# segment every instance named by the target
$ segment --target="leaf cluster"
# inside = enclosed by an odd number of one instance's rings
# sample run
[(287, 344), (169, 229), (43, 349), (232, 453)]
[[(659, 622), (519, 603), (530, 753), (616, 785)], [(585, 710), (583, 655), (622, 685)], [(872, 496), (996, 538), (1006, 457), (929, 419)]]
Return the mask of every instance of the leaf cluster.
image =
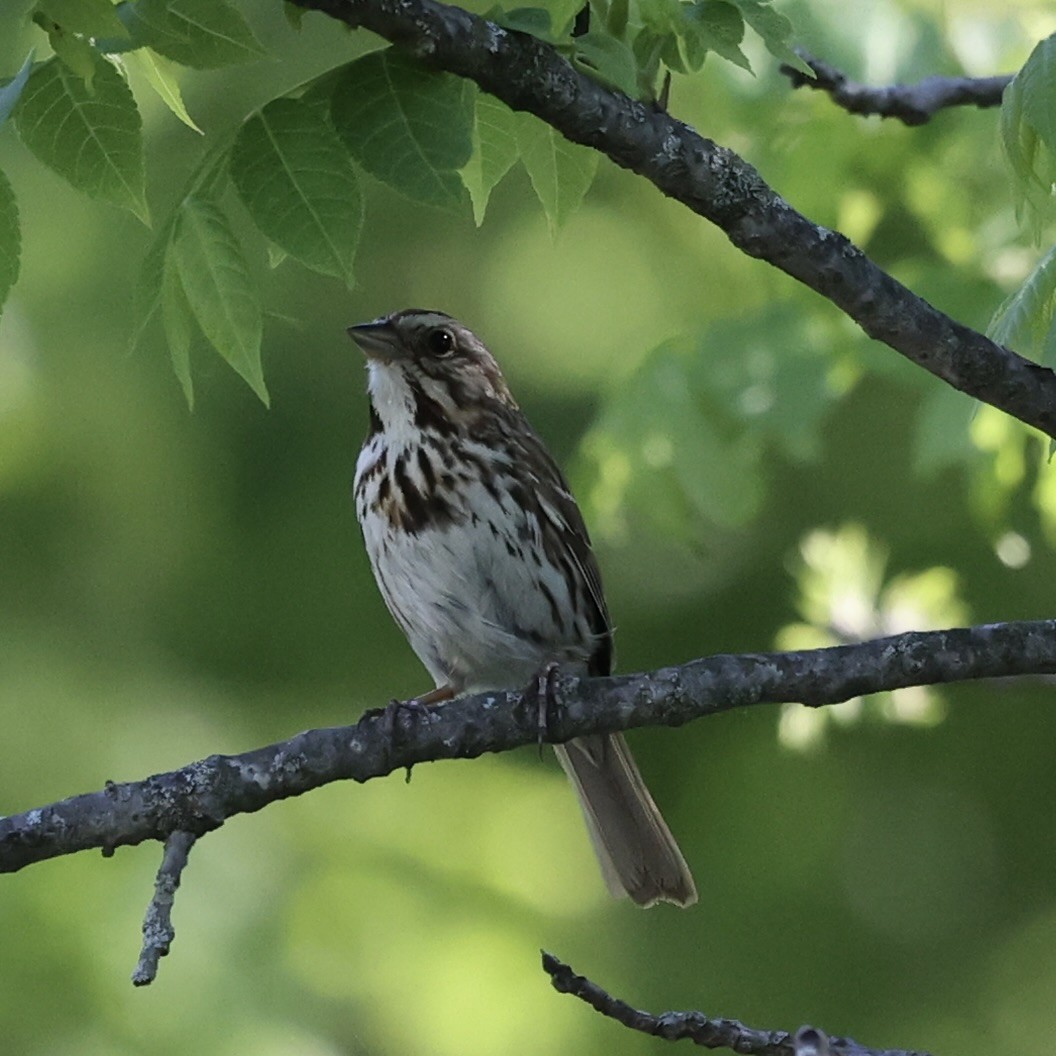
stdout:
[(811, 71), (791, 48), (792, 23), (766, 0), (616, 0), (593, 0), (586, 6), (564, 0), (547, 8), (492, 9), (487, 16), (504, 26), (540, 37), (567, 55), (572, 63), (603, 83), (635, 98), (656, 98), (659, 74), (666, 71), (683, 74), (699, 72), (710, 52), (751, 73), (751, 63), (741, 48), (748, 30), (755, 32), (773, 56), (811, 75)]
[[(268, 399), (260, 361), (263, 313), (253, 257), (230, 213), (231, 190), (265, 240), (273, 266), (288, 257), (351, 288), (362, 216), (365, 173), (412, 200), (448, 210), (470, 205), (477, 224), (482, 224), (492, 189), (520, 161), (554, 232), (575, 212), (595, 178), (599, 155), (569, 143), (531, 115), (516, 114), (466, 81), (430, 70), (387, 48), (329, 70), (260, 107), (238, 126), (221, 134), (191, 175), (171, 212), (157, 227), (137, 292), (136, 342), (157, 321), (164, 329), (174, 368), (189, 402), (193, 402), (191, 347), (203, 339), (229, 363), (264, 401)], [(141, 117), (131, 85), (137, 82), (153, 90), (180, 121), (201, 132), (182, 101), (178, 68), (209, 69), (255, 61), (267, 53), (242, 14), (223, 0), (40, 0), (31, 16), (55, 54), (38, 62), (31, 52), (19, 72), (0, 89), (0, 122), (10, 115), (21, 138), (36, 158), (85, 194), (126, 209), (150, 226)], [(601, 2), (582, 12), (566, 1), (547, 8), (493, 12), (503, 24), (550, 39), (591, 75), (637, 95), (662, 66), (681, 71), (697, 70), (708, 49), (748, 68), (739, 46), (746, 23), (757, 30), (774, 53), (788, 58), (789, 23), (760, 0), (625, 4)], [(13, 189), (0, 172), (0, 306), (19, 276), (20, 220)]]

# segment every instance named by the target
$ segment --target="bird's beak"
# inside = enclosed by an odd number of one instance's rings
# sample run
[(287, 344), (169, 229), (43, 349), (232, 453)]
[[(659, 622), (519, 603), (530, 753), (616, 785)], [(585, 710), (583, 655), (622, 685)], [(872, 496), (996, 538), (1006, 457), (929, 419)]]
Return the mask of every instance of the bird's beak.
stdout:
[(347, 328), (347, 332), (368, 358), (389, 361), (400, 355), (400, 344), (398, 332), (386, 317), (369, 322), (353, 325)]

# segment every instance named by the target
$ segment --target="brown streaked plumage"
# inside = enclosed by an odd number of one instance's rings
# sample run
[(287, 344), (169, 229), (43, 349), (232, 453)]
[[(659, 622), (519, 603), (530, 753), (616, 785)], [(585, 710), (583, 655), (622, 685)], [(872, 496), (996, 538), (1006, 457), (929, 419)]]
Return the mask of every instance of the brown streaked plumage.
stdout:
[[(439, 701), (465, 692), (521, 688), (549, 661), (596, 676), (611, 672), (612, 630), (587, 529), (564, 476), (517, 405), (492, 354), (470, 330), (443, 313), (411, 308), (348, 330), (369, 359), (370, 429), (357, 463), (354, 491), (358, 516), (375, 577), (389, 609), (438, 687), (423, 700)], [(621, 734), (580, 738), (556, 748), (560, 762), (575, 786), (608, 889), (646, 906), (663, 900), (687, 907), (697, 900), (694, 882), (682, 855), (648, 791)]]

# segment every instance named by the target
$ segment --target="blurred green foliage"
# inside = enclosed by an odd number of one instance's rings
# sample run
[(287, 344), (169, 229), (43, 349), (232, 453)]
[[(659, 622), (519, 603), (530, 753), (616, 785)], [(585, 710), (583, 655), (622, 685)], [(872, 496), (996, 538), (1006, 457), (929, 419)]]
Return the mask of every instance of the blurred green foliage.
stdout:
[[(84, 198), (29, 154), (9, 122), (0, 129), (0, 158), (20, 206), (22, 267), (0, 322), (0, 808), (10, 813), (218, 752), (246, 749), (425, 688), (426, 678), (379, 601), (359, 540), (348, 488), (366, 417), (361, 365), (343, 326), (410, 304), (447, 309), (487, 338), (530, 416), (572, 474), (597, 540), (624, 670), (651, 668), (711, 652), (766, 649), (797, 634), (816, 642), (914, 624), (1052, 616), (1056, 494), (1043, 440), (867, 340), (820, 298), (731, 248), (719, 232), (604, 160), (583, 203), (553, 238), (525, 170), (515, 167), (493, 190), (486, 220), (410, 202), (367, 174), (355, 290), (293, 264), (246, 264), (264, 299), (262, 364), (271, 410), (193, 335), (185, 345), (197, 399), (190, 414), (158, 333), (125, 352), (137, 320), (132, 293), (150, 245), (210, 150), (276, 95), (377, 46), (316, 15), (294, 32), (278, 4), (245, 5), (248, 38), (279, 59), (178, 77), (183, 104), (205, 139), (138, 84), (152, 233), (128, 212)], [(128, 984), (159, 848), (66, 858), (0, 878), (0, 1018), (6, 1051), (31, 1056), (138, 1054), (655, 1053), (664, 1043), (628, 1033), (551, 990), (537, 962), (544, 946), (632, 1002), (651, 1009), (694, 1007), (775, 1029), (810, 1022), (870, 1043), (980, 1056), (997, 1048), (1033, 1053), (1052, 1030), (1056, 965), (1056, 775), (1050, 686), (1044, 681), (945, 688), (943, 722), (902, 723), (897, 709), (829, 720), (823, 737), (798, 735), (794, 709), (729, 713), (681, 730), (635, 734), (642, 766), (696, 873), (702, 900), (692, 911), (641, 911), (607, 899), (563, 775), (533, 752), (434, 767), (360, 787), (332, 787), (232, 822), (195, 848), (176, 906), (174, 952), (145, 992)], [(756, 75), (713, 61), (673, 85), (671, 111), (746, 158), (800, 211), (844, 231), (894, 274), (956, 318), (981, 328), (1042, 255), (1018, 224), (995, 111), (949, 110), (921, 129), (847, 116), (818, 93), (792, 92), (758, 39), (742, 43)], [(1056, 24), (1046, 4), (778, 1), (804, 46), (862, 80), (884, 83), (958, 71), (981, 75), (1016, 69)], [(29, 1), (0, 7), (0, 67), (13, 75), (41, 34), (24, 22)], [(264, 243), (235, 208), (227, 221), (244, 245)]]

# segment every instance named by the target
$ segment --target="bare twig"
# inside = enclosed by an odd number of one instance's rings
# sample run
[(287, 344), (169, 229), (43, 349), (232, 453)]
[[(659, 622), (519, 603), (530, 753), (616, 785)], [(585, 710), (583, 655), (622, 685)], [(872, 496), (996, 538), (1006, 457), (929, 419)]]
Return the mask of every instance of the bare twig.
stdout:
[(915, 83), (875, 87), (853, 81), (831, 64), (800, 51), (800, 56), (814, 72), (814, 78), (791, 66), (781, 65), (781, 72), (787, 76), (794, 88), (806, 87), (827, 92), (835, 103), (851, 113), (898, 119), (910, 127), (925, 124), (939, 111), (945, 108), (968, 105), (984, 108), (1000, 106), (1004, 90), (1012, 79), (1012, 75), (1002, 75), (983, 78), (932, 76)]
[(726, 1048), (750, 1056), (885, 1056), (927, 1056), (927, 1054), (901, 1050), (884, 1050), (865, 1047), (849, 1038), (828, 1036), (815, 1027), (802, 1026), (794, 1035), (784, 1031), (749, 1028), (737, 1020), (710, 1017), (699, 1011), (667, 1012), (657, 1015), (642, 1011), (611, 995), (591, 980), (574, 973), (571, 968), (549, 953), (542, 951), (542, 964), (556, 990), (578, 997), (597, 1011), (631, 1029), (672, 1041), (687, 1039), (702, 1047), (713, 1049)]
[(132, 976), (134, 986), (149, 985), (156, 976), (160, 958), (169, 953), (171, 943), (175, 937), (175, 931), (171, 923), (171, 913), (176, 892), (191, 849), (196, 841), (197, 836), (183, 831), (174, 831), (165, 841), (163, 859), (156, 878), (154, 895), (147, 909), (142, 930), (144, 939), (140, 957)]
[[(532, 687), (526, 692), (496, 692), (466, 697), (430, 711), (368, 712), (355, 726), (308, 731), (285, 741), (239, 755), (216, 755), (168, 773), (117, 785), (0, 819), (0, 872), (14, 872), (35, 862), (91, 848), (112, 849), (182, 832), (200, 835), (220, 827), (226, 819), (341, 779), (365, 781), (432, 760), (473, 757), (537, 743), (540, 732), (537, 695)], [(714, 656), (647, 673), (597, 679), (555, 677), (551, 683), (554, 706), (546, 724), (545, 740), (558, 743), (591, 733), (623, 730), (648, 725), (678, 726), (698, 718), (737, 707), (796, 701), (818, 707), (861, 695), (910, 686), (989, 678), (1056, 673), (1056, 620), (1044, 620), (902, 634), (872, 641), (798, 652)]]
[(291, 0), (301, 7), (319, 10), (354, 27), (365, 27), (418, 56), (421, 61), (470, 79), (513, 108), (533, 113), (570, 140), (598, 150), (616, 163), (649, 179), (659, 190), (719, 226), (741, 251), (770, 263), (821, 294), (858, 323), (864, 331), (963, 392), (983, 400), (1056, 439), (1056, 373), (1011, 352), (944, 314), (887, 274), (841, 234), (811, 222), (788, 204), (740, 157), (667, 114), (595, 82), (539, 39), (503, 28), (461, 9), (431, 0)]

